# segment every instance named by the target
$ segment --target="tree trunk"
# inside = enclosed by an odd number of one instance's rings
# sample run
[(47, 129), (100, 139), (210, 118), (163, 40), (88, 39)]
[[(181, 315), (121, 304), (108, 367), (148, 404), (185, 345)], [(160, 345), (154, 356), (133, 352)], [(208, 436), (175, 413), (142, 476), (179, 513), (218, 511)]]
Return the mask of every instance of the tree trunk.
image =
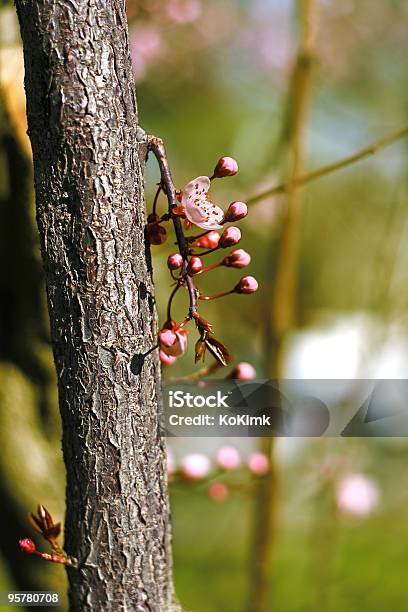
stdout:
[(166, 611), (176, 609), (172, 584), (168, 499), (164, 452), (159, 433), (160, 375), (157, 350), (142, 359), (138, 358), (156, 345), (156, 317), (149, 257), (144, 240), (143, 166), (147, 148), (138, 121), (130, 58), (124, 0), (16, 0), (24, 48), (28, 122), (34, 160), (37, 215), (46, 281), (54, 357), (58, 376), (60, 409), (63, 423), (63, 447), (67, 473), (65, 549), (79, 560), (79, 569), (69, 569), (71, 610), (139, 610)]

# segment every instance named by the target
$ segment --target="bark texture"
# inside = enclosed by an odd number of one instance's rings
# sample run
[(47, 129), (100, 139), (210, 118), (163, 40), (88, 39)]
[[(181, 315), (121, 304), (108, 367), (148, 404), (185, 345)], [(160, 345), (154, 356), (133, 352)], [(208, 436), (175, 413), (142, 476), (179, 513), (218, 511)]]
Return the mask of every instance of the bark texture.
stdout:
[(28, 122), (34, 160), (37, 215), (46, 280), (53, 347), (58, 379), (60, 408), (63, 422), (63, 447), (67, 473), (67, 506), (65, 544), (67, 553), (79, 559), (79, 569), (69, 569), (71, 610), (176, 610), (172, 584), (167, 485), (163, 450), (159, 435), (160, 377), (157, 350), (142, 360), (138, 357), (156, 345), (155, 308), (149, 259), (144, 240), (143, 168), (146, 149), (143, 132), (139, 127), (130, 59), (124, 0), (16, 0), (24, 47)]

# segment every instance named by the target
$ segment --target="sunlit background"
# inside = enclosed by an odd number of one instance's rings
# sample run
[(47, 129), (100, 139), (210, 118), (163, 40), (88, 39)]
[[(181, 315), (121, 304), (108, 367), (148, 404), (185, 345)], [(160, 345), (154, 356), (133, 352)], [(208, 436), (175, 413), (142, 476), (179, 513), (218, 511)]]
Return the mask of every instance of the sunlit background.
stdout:
[[(294, 0), (128, 0), (131, 53), (137, 85), (140, 120), (145, 129), (164, 138), (177, 187), (199, 175), (209, 175), (221, 154), (238, 159), (238, 175), (215, 182), (211, 196), (225, 208), (232, 200), (245, 200), (284, 180), (288, 100), (298, 36), (298, 16)], [(408, 290), (407, 139), (402, 139), (373, 156), (308, 184), (304, 189), (296, 312), (298, 321), (285, 341), (285, 376), (292, 378), (408, 378)], [(64, 589), (64, 570), (21, 555), (16, 544), (21, 536), (33, 535), (24, 515), (41, 501), (57, 516), (63, 517), (64, 485), (55, 384), (34, 212), (30, 149), (26, 134), (22, 52), (13, 5), (3, 1), (0, 7), (0, 203), (1, 207), (0, 340), (0, 590), (48, 588)], [(406, 611), (406, 511), (408, 499), (407, 442), (403, 439), (326, 439), (279, 439), (273, 461), (278, 473), (277, 520), (270, 571), (271, 611)], [(321, 0), (310, 117), (307, 126), (307, 169), (312, 169), (349, 155), (407, 122), (408, 94), (406, 47), (408, 4), (402, 0)], [(237, 612), (246, 609), (251, 557), (249, 536), (255, 520), (251, 492), (257, 470), (247, 465), (256, 449), (251, 441), (186, 439), (169, 442), (176, 467), (171, 481), (176, 589), (185, 609), (200, 612)], [(243, 235), (240, 245), (253, 256), (248, 272), (257, 277), (260, 287), (256, 295), (235, 295), (204, 304), (201, 311), (239, 362), (251, 362), (260, 378), (267, 375), (262, 336), (274, 281), (273, 271), (285, 197), (281, 195), (256, 202), (240, 225)], [(157, 305), (163, 323), (171, 283), (165, 258), (175, 248), (171, 239), (153, 250)], [(199, 279), (203, 292), (215, 293), (230, 289), (240, 277), (240, 271), (220, 268)], [(219, 448), (234, 446), (240, 454), (240, 465), (229, 471), (216, 466)], [(164, 372), (164, 376), (184, 376), (196, 371), (191, 346), (188, 354)], [(159, 175), (152, 159), (147, 168), (147, 208), (151, 205)], [(180, 323), (187, 311), (186, 297), (181, 291), (174, 303), (174, 317)], [(191, 453), (206, 457), (199, 476), (189, 474)], [(207, 259), (214, 264), (217, 253)]]

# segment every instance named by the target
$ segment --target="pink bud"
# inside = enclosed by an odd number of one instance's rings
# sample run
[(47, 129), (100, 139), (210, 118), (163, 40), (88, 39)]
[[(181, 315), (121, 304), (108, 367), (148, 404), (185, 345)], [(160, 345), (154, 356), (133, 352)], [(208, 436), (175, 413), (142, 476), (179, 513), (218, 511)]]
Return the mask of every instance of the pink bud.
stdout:
[(230, 204), (224, 216), (224, 220), (230, 222), (234, 222), (239, 220), (245, 217), (248, 213), (247, 205), (244, 202), (236, 201)]
[(210, 461), (207, 456), (199, 453), (193, 453), (185, 456), (182, 462), (181, 467), (182, 474), (186, 477), (193, 480), (198, 480), (205, 477), (210, 472), (211, 466)]
[(225, 229), (222, 233), (220, 238), (219, 245), (222, 248), (226, 248), (238, 244), (241, 239), (241, 233), (238, 227), (232, 226)]
[(164, 351), (160, 350), (159, 355), (161, 363), (165, 366), (169, 366), (175, 363), (177, 359), (177, 357), (169, 355), (167, 355)]
[(221, 157), (215, 168), (213, 173), (214, 177), (219, 178), (235, 175), (238, 171), (238, 164), (236, 160), (230, 157)]
[(241, 249), (235, 249), (222, 261), (222, 265), (229, 267), (239, 268), (243, 268), (247, 266), (251, 262), (251, 257), (245, 250)]
[(228, 498), (229, 494), (229, 489), (224, 483), (220, 482), (212, 482), (208, 488), (208, 495), (213, 501), (220, 502), (224, 501)]
[(226, 446), (219, 449), (216, 456), (216, 462), (219, 467), (224, 470), (232, 470), (238, 468), (241, 462), (239, 452), (234, 447), (230, 447)]
[(240, 362), (242, 363), (237, 364), (233, 370), (230, 376), (231, 379), (246, 381), (249, 380), (253, 380), (256, 376), (256, 372), (251, 364), (244, 362)]
[(196, 274), (202, 270), (203, 266), (202, 261), (200, 257), (194, 256), (192, 256), (189, 262), (188, 269), (191, 274)]
[(258, 288), (258, 283), (254, 277), (250, 276), (243, 276), (235, 288), (236, 293), (248, 294), (256, 292)]
[(19, 546), (22, 551), (30, 554), (34, 552), (35, 552), (36, 548), (35, 544), (30, 538), (19, 539)]
[(202, 237), (198, 239), (195, 243), (197, 247), (208, 248), (212, 249), (213, 248), (217, 247), (220, 239), (220, 235), (215, 231), (210, 231), (209, 233)]
[(158, 336), (159, 342), (162, 347), (164, 347), (168, 348), (172, 346), (173, 346), (176, 340), (176, 335), (172, 330), (168, 329), (163, 329), (159, 331)]
[(167, 264), (170, 270), (175, 270), (179, 268), (183, 265), (183, 259), (180, 253), (173, 253), (169, 255), (167, 262)]
[(269, 469), (269, 461), (266, 455), (262, 453), (258, 452), (254, 452), (249, 455), (248, 461), (248, 467), (250, 471), (254, 474), (258, 475), (262, 475), (266, 473)]

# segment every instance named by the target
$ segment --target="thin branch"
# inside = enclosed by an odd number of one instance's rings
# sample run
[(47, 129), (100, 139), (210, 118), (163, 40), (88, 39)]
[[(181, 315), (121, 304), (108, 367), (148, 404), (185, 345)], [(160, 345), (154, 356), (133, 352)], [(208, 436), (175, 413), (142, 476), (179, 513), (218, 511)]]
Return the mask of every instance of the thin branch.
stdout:
[(164, 144), (161, 139), (152, 135), (148, 135), (148, 147), (154, 154), (158, 162), (161, 175), (161, 182), (168, 200), (169, 212), (173, 222), (178, 247), (184, 261), (182, 269), (182, 273), (189, 293), (190, 301), (189, 314), (191, 319), (197, 312), (197, 297), (198, 291), (191, 276), (188, 272), (189, 252), (188, 242), (184, 234), (180, 217), (172, 213), (177, 208), (178, 204), (176, 194), (176, 190), (171, 173)]
[[(317, 169), (299, 177), (294, 181), (294, 185), (298, 187), (355, 163), (368, 157), (376, 154), (382, 150), (408, 134), (408, 124), (391, 132), (379, 140), (349, 156), (335, 162), (323, 166)], [(246, 200), (246, 204), (253, 204), (267, 197), (287, 192), (290, 185), (286, 182), (269, 189)]]

